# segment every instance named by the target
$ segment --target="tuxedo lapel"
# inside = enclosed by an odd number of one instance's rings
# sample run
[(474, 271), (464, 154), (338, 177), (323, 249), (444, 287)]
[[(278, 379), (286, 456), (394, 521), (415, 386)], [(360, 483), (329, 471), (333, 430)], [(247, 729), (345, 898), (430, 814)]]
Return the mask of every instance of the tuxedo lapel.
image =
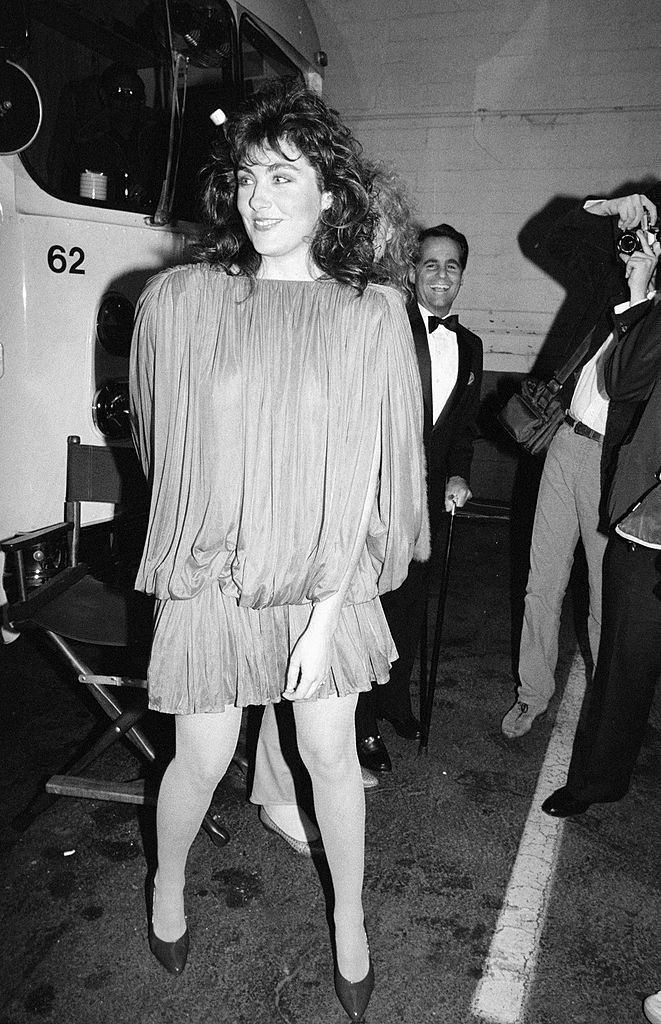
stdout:
[(432, 395), (431, 360), (426, 329), (421, 316), (417, 302), (409, 302), (407, 310), (414, 340), (422, 388), (424, 407), (424, 432), (426, 437), (431, 429), (433, 412)]

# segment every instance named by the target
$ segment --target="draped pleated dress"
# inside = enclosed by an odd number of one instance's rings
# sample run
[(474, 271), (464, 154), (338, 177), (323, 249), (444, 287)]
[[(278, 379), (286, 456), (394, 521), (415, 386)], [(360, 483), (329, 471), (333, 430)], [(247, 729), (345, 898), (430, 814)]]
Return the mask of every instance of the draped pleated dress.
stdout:
[(401, 585), (411, 558), (428, 556), (420, 382), (409, 324), (401, 298), (393, 289), (370, 285), (363, 294), (328, 278), (307, 281), (252, 280), (203, 263), (163, 271), (148, 283), (138, 304), (131, 358), (131, 415), (134, 440), (152, 489), (146, 542), (135, 587), (156, 596), (154, 634), (148, 676), (150, 708), (180, 715), (280, 701), (291, 651), (308, 624), (314, 605), (338, 591), (357, 541), (376, 452), (380, 477), (367, 532), (333, 639), (331, 671), (315, 698), (368, 690), (372, 681), (385, 682), (396, 653), (377, 594)]

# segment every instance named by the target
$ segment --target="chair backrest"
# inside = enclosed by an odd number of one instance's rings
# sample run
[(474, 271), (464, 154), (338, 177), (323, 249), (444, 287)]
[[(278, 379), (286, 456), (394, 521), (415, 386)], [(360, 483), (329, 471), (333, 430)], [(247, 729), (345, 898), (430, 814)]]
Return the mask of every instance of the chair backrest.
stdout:
[(81, 444), (78, 436), (72, 435), (67, 438), (67, 465), (65, 503), (66, 519), (73, 524), (70, 545), (71, 564), (76, 565), (78, 561), (81, 526), (81, 502), (109, 503), (118, 506), (121, 511), (133, 515), (145, 515), (149, 506), (149, 491), (142, 469), (134, 449), (130, 447), (114, 447)]
[(67, 472), (65, 501), (70, 502), (100, 502), (144, 507), (148, 500), (147, 484), (134, 448), (124, 447), (113, 447), (81, 444), (78, 436), (70, 436), (67, 440)]
[[(2, 613), (8, 624), (30, 621), (34, 613), (90, 571), (112, 586), (132, 589), (132, 581), (142, 552), (149, 508), (149, 490), (136, 454), (132, 448), (81, 445), (79, 436), (70, 436), (68, 440), (65, 503), (65, 521), (0, 541), (0, 546), (7, 558), (5, 573), (7, 600)], [(82, 502), (101, 502), (116, 506), (110, 520), (89, 524), (81, 533), (81, 506)], [(80, 548), (83, 564), (78, 563)]]

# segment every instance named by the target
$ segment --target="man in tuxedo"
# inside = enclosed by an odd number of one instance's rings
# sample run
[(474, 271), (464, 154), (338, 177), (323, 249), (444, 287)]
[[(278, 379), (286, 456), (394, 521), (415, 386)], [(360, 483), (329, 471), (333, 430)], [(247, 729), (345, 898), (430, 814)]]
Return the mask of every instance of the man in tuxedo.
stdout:
[[(424, 439), (427, 462), (427, 485), (433, 553), (445, 512), (464, 505), (471, 496), (469, 481), (481, 387), (483, 354), (482, 341), (449, 313), (463, 282), (468, 255), (468, 243), (464, 235), (446, 223), (420, 232), (417, 262), (410, 278), (416, 294), (407, 306), (421, 375), (424, 404)], [(359, 697), (356, 721), (358, 751), (361, 765), (374, 771), (390, 771), (392, 764), (377, 725), (379, 717), (388, 720), (399, 735), (412, 740), (420, 736), (420, 725), (412, 712), (410, 694), (411, 673), (419, 644), (429, 585), (429, 563), (411, 562), (407, 579), (398, 589), (380, 598), (400, 657), (391, 667), (390, 681)]]
[(541, 807), (549, 816), (565, 817), (583, 813), (594, 802), (615, 802), (626, 794), (641, 746), (656, 686), (661, 676), (661, 497), (659, 479), (661, 471), (661, 306), (650, 286), (661, 250), (661, 245), (638, 230), (640, 248), (627, 259), (627, 280), (641, 317), (631, 329), (619, 330), (605, 366), (605, 383), (611, 400), (605, 435), (603, 467), (603, 502), (611, 529), (603, 565), (603, 622), (599, 654), (593, 683), (588, 692), (586, 709), (575, 738), (566, 785), (547, 798)]
[[(637, 279), (627, 278), (616, 250), (614, 233), (638, 227), (645, 212), (656, 209), (645, 195), (635, 194), (611, 199), (590, 199), (576, 208), (558, 224), (546, 241), (546, 249), (565, 263), (565, 269), (587, 284), (587, 307), (572, 344), (586, 346), (578, 366), (560, 393), (567, 412), (547, 452), (538, 493), (533, 529), (518, 667), (519, 682), (516, 700), (502, 720), (501, 730), (508, 739), (520, 739), (544, 712), (554, 692), (561, 610), (579, 537), (583, 542), (588, 570), (589, 594), (588, 632), (593, 664), (597, 663), (602, 617), (602, 566), (608, 531), (600, 512), (602, 466), (609, 460), (601, 455), (610, 403), (604, 381), (606, 360), (618, 335), (626, 332), (645, 315)], [(617, 412), (611, 426), (616, 431)]]

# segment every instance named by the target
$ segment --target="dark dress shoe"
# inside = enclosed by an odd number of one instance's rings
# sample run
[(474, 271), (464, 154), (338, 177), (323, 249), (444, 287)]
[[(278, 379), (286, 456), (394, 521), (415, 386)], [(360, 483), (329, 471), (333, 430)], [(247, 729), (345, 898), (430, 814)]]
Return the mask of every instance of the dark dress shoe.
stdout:
[(374, 772), (388, 772), (392, 770), (392, 764), (386, 747), (380, 735), (377, 734), (360, 739), (357, 739), (357, 748), (359, 761), (362, 766)]
[(585, 812), (591, 805), (590, 801), (582, 800), (575, 798), (566, 786), (557, 790), (542, 803), (542, 810), (549, 815), (558, 818), (564, 818), (581, 814)]
[(361, 981), (354, 983), (347, 981), (336, 967), (334, 979), (336, 995), (338, 999), (351, 1021), (358, 1022), (362, 1021), (374, 987), (374, 972), (372, 963), (370, 958), (368, 973)]
[(157, 937), (154, 931), (152, 921), (154, 886), (154, 878), (149, 878), (146, 887), (148, 922), (148, 936), (150, 949), (152, 953), (159, 962), (170, 974), (177, 975), (182, 973), (186, 965), (189, 948), (189, 932), (187, 927), (180, 938), (173, 942), (167, 942)]
[(406, 717), (402, 718), (385, 714), (381, 716), (388, 721), (399, 736), (405, 739), (412, 740), (419, 739), (421, 735), (421, 724), (410, 712)]

